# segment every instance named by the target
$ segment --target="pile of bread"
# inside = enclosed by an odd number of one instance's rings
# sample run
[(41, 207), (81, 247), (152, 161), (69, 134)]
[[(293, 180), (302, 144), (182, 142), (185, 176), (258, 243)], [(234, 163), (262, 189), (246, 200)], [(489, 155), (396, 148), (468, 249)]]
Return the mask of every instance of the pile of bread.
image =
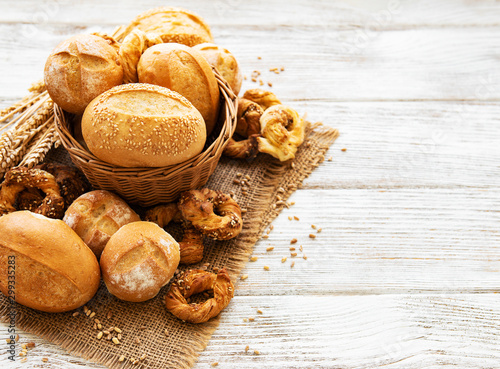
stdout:
[[(109, 191), (97, 190), (87, 192), (78, 175), (72, 177), (71, 167), (56, 165), (50, 167), (52, 174), (40, 168), (18, 167), (8, 172), (0, 190), (0, 265), (8, 266), (0, 269), (0, 289), (3, 294), (28, 307), (47, 312), (64, 312), (82, 306), (94, 296), (100, 284), (101, 275), (109, 292), (120, 299), (133, 302), (141, 302), (153, 298), (171, 280), (180, 263), (191, 264), (200, 262), (203, 257), (203, 235), (222, 241), (238, 236), (242, 228), (241, 210), (236, 202), (228, 195), (208, 189), (187, 191), (182, 193), (179, 203), (161, 204), (149, 209), (139, 209), (143, 214), (142, 218), (121, 198)], [(182, 223), (191, 233), (178, 242), (163, 228), (171, 220)], [(222, 283), (232, 292), (232, 284), (224, 269), (221, 275), (210, 275), (214, 283)], [(187, 303), (176, 301), (174, 314), (185, 314), (190, 308)], [(217, 304), (222, 311), (233, 295), (228, 296), (224, 296), (225, 305)]]
[(161, 167), (180, 163), (197, 155), (202, 151), (208, 136), (214, 129), (219, 117), (220, 91), (212, 66), (216, 68), (237, 95), (241, 86), (242, 75), (235, 57), (226, 49), (214, 44), (210, 29), (200, 16), (183, 9), (162, 7), (140, 14), (120, 35), (121, 43), (106, 35), (94, 34), (83, 34), (72, 37), (60, 43), (48, 57), (45, 67), (44, 79), (49, 94), (55, 103), (68, 112), (81, 116), (81, 127), (74, 127), (76, 137), (81, 130), (81, 139), (91, 153), (101, 160), (116, 166), (129, 167)]

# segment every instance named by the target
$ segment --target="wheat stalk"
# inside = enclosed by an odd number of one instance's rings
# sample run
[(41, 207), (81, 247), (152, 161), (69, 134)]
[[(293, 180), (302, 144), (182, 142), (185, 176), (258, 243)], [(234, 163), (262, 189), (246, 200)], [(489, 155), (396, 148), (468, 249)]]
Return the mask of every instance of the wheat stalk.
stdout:
[[(53, 146), (58, 147), (60, 143), (59, 137), (56, 131), (55, 123), (52, 123), (49, 128), (38, 138), (39, 133), (33, 140), (33, 144), (28, 147), (27, 153), (22, 160), (19, 165), (26, 166), (30, 168), (40, 163), (45, 157), (48, 152)], [(53, 122), (53, 117), (51, 117), (52, 122)]]

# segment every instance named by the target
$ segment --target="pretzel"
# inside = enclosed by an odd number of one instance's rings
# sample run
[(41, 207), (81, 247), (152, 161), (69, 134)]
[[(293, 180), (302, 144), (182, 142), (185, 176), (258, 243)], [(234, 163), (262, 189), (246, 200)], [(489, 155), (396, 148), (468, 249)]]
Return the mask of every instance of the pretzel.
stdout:
[(45, 193), (45, 197), (40, 204), (33, 212), (44, 215), (51, 218), (62, 218), (64, 211), (64, 200), (61, 196), (59, 188), (53, 175), (41, 169), (29, 169), (26, 167), (18, 167), (12, 169), (6, 173), (5, 178), (0, 190), (0, 215), (16, 211), (15, 205), (18, 194), (26, 188), (37, 188)]
[(242, 223), (241, 210), (238, 204), (230, 196), (218, 191), (211, 190), (207, 188), (200, 190), (192, 190), (181, 193), (178, 205), (183, 217), (202, 233), (216, 240), (228, 240), (237, 236), (242, 231)]
[(182, 240), (178, 242), (180, 250), (180, 263), (185, 264), (194, 264), (200, 262), (203, 258), (204, 245), (203, 244), (203, 235), (190, 224), (183, 219), (181, 213), (178, 208), (176, 203), (169, 203), (156, 206), (147, 210), (144, 216), (145, 220), (153, 222), (163, 228), (172, 221), (179, 223), (181, 223), (184, 230)]
[[(65, 205), (65, 209), (79, 196), (86, 192), (87, 186), (80, 176), (77, 169), (75, 167), (54, 163), (44, 163), (35, 167), (35, 169), (41, 169), (48, 172), (54, 176), (59, 188), (61, 196), (64, 198)], [(28, 210), (33, 211), (40, 205), (43, 200), (44, 196), (42, 192), (35, 188), (27, 188), (19, 193), (17, 200), (17, 208), (20, 210)]]
[[(201, 270), (190, 270), (181, 275), (172, 285), (165, 299), (166, 307), (173, 315), (182, 320), (191, 323), (203, 323), (216, 316), (227, 306), (234, 295), (234, 287), (225, 268), (223, 268), (217, 274)], [(208, 290), (213, 290), (214, 297), (209, 299), (202, 303), (196, 304), (189, 304), (186, 299), (193, 295)]]

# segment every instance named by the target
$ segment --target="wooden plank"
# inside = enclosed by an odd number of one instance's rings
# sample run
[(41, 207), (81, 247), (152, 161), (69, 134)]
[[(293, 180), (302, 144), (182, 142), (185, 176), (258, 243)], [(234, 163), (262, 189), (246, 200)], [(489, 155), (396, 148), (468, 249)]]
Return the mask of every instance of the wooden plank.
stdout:
[[(214, 28), (216, 41), (231, 50), (240, 61), (242, 69), (248, 78), (254, 69), (261, 71), (264, 87), (270, 81), (273, 85), (272, 89), (285, 100), (330, 101), (435, 100), (452, 100), (495, 101), (500, 98), (500, 74), (497, 67), (498, 61), (493, 51), (500, 42), (500, 33), (487, 28), (441, 29), (427, 29), (381, 32), (369, 42), (360, 44), (354, 31), (326, 30), (322, 33), (308, 32), (284, 26), (271, 31), (265, 29), (229, 27), (224, 29)], [(43, 27), (30, 38), (20, 38), (16, 35), (18, 24), (0, 24), (0, 46), (7, 56), (0, 61), (0, 76), (3, 82), (0, 86), (0, 97), (23, 96), (30, 83), (42, 77), (45, 61), (50, 52), (58, 42), (74, 34), (94, 31), (92, 27), (81, 28), (68, 25), (60, 26), (48, 25)], [(287, 69), (278, 75), (268, 69), (283, 66)], [(243, 88), (259, 87), (259, 83), (252, 83), (247, 80)]]
[[(405, 294), (401, 295), (361, 296), (269, 296), (235, 297), (222, 315), (221, 323), (193, 369), (211, 368), (212, 363), (218, 362), (217, 368), (259, 368), (263, 366), (271, 368), (371, 368), (382, 367), (404, 369), (420, 367), (457, 366), (464, 368), (479, 368), (496, 367), (500, 359), (499, 351), (500, 337), (497, 333), (500, 311), (500, 297), (496, 294)], [(43, 341), (32, 335), (21, 333), (20, 343), (36, 342), (36, 347), (28, 352), (28, 361), (22, 367), (38, 367), (43, 357), (48, 357), (50, 367), (55, 369), (104, 368), (61, 352), (57, 346)], [(7, 361), (6, 355), (0, 355), (1, 368), (19, 368), (19, 363), (13, 365)], [(255, 321), (243, 321), (253, 316)], [(147, 354), (147, 344), (143, 350)], [(247, 344), (250, 350), (245, 353)]]
[[(462, 188), (448, 189), (432, 189), (419, 188), (384, 190), (371, 189), (301, 190), (294, 193), (290, 200), (296, 203), (281, 214), (273, 223), (274, 228), (267, 237), (257, 243), (253, 255), (258, 257), (258, 261), (248, 263), (242, 273), (250, 275), (248, 279), (239, 282), (237, 292), (238, 296), (270, 295), (349, 294), (365, 294), (398, 293), (414, 291), (470, 292), (474, 291), (493, 292), (500, 288), (500, 261), (499, 257), (500, 237), (498, 230), (500, 202), (498, 188), (487, 190)], [(296, 247), (297, 257), (292, 257), (289, 247)], [(322, 229), (319, 234), (311, 225)], [(270, 271), (263, 270), (264, 266), (270, 266)], [(275, 247), (271, 252), (265, 251), (269, 247)], [(309, 234), (314, 234), (317, 238), (311, 239)], [(298, 243), (290, 244), (295, 237)], [(286, 263), (280, 261), (287, 256)], [(302, 259), (304, 253), (308, 260)]]
[[(482, 25), (499, 26), (500, 9), (493, 1), (436, 1), (373, 0), (368, 2), (357, 0), (334, 1), (324, 0), (315, 1), (314, 6), (306, 0), (295, 0), (283, 6), (282, 1), (273, 1), (260, 0), (245, 2), (241, 0), (202, 2), (192, 0), (182, 1), (181, 6), (200, 14), (211, 26), (228, 25), (274, 27), (289, 23), (295, 27), (326, 26), (330, 28), (370, 30), (443, 26), (448, 27), (457, 27)], [(59, 0), (41, 3), (35, 0), (13, 1), (3, 1), (0, 22), (19, 22), (36, 24), (51, 23), (59, 23), (104, 25), (128, 23), (140, 12), (162, 5), (155, 1), (143, 1), (139, 3), (132, 0), (121, 1), (119, 7), (116, 3), (94, 0), (74, 3), (67, 0)], [(94, 12), (97, 7), (100, 12)]]
[(339, 129), (341, 135), (326, 155), (326, 159), (304, 183), (304, 189), (327, 188), (368, 188), (437, 187), (444, 188), (455, 187), (498, 188), (500, 184), (500, 151), (497, 144), (500, 140), (499, 120), (500, 110), (498, 103), (438, 102), (353, 102), (339, 103), (294, 101), (289, 103), (313, 122), (318, 121)]

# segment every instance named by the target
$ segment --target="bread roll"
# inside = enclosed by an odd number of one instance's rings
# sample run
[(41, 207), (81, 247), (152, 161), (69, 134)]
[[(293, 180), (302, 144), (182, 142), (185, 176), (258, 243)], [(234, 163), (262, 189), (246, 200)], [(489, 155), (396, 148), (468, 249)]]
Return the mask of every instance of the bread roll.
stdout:
[(63, 221), (71, 227), (82, 239), (90, 248), (98, 258), (99, 258), (106, 244), (112, 235), (123, 225), (140, 220), (140, 217), (118, 196), (110, 192), (103, 190), (96, 190), (84, 194), (77, 198), (67, 209), (64, 216)]
[(114, 86), (121, 84), (123, 80), (123, 71), (119, 61), (118, 52), (103, 38), (88, 34), (82, 34), (70, 38), (60, 43), (52, 52), (46, 62), (44, 76), (46, 87), (51, 98), (61, 107), (68, 112), (82, 115), (86, 107), (95, 97)]
[[(98, 262), (95, 256), (75, 232), (62, 221), (48, 218), (44, 216), (26, 211), (18, 211), (0, 217), (0, 285), (3, 295), (15, 297), (15, 301), (31, 308), (47, 312), (59, 312), (70, 311), (83, 305), (93, 297), (99, 287), (100, 279), (100, 271)], [(14, 291), (9, 294), (10, 289)]]
[(122, 300), (134, 302), (146, 301), (156, 296), (162, 287), (167, 284), (174, 274), (180, 259), (179, 244), (166, 232), (155, 223), (141, 221), (128, 224), (119, 229), (108, 242), (101, 256), (100, 264), (104, 281), (110, 293)]
[(127, 36), (133, 29), (138, 29), (144, 32), (158, 35), (166, 43), (172, 42), (184, 44), (190, 46), (206, 42), (213, 42), (212, 34), (209, 27), (200, 16), (184, 9), (172, 7), (159, 7), (147, 11), (138, 15), (125, 29), (123, 37)]
[(233, 54), (226, 49), (213, 43), (204, 43), (194, 46), (193, 48), (201, 53), (209, 63), (209, 64), (217, 69), (220, 74), (228, 83), (236, 95), (238, 95), (240, 91), (242, 82), (242, 74), (237, 61)]
[(211, 133), (216, 124), (218, 118), (219, 100), (219, 87), (211, 66), (203, 56), (198, 51), (184, 45), (173, 43), (168, 44), (161, 44), (155, 45), (147, 49), (140, 58), (137, 70), (140, 83), (149, 83), (166, 87), (179, 93), (190, 101), (200, 112), (205, 122), (207, 129), (207, 136)]
[(86, 109), (82, 119), (82, 135), (89, 149), (95, 156), (104, 161), (114, 165), (126, 167), (160, 167), (176, 164), (187, 160), (202, 152), (206, 139), (206, 131), (202, 116), (196, 108), (186, 99), (179, 94), (166, 88), (154, 85), (137, 83), (118, 86), (107, 91), (92, 101)]

